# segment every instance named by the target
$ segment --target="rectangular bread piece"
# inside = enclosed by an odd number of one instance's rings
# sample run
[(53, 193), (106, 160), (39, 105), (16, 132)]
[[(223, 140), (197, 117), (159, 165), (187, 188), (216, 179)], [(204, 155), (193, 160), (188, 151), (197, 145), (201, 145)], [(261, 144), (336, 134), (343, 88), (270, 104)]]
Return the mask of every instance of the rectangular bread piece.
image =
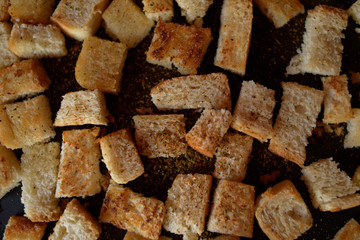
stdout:
[(20, 162), (14, 152), (0, 145), (0, 199), (8, 192), (20, 184), (21, 178), (21, 167)]
[(144, 4), (143, 10), (146, 16), (150, 19), (154, 21), (154, 22), (159, 20), (159, 17), (162, 21), (166, 22), (170, 22), (174, 15), (173, 2), (172, 0), (142, 0), (143, 6)]
[(53, 11), (53, 8), (55, 4), (55, 0), (10, 0), (10, 5), (8, 10), (11, 17), (12, 22), (18, 22), (34, 24), (45, 24), (49, 23), (49, 19)]
[(347, 135), (345, 136), (344, 143), (344, 148), (356, 148), (360, 147), (360, 108), (353, 108), (352, 111), (354, 115), (353, 118), (349, 119), (347, 123)]
[(8, 8), (10, 3), (9, 4), (9, 0), (0, 0), (0, 21), (5, 21), (9, 20), (10, 16), (8, 12)]
[(355, 240), (360, 239), (360, 225), (356, 220), (352, 218), (337, 232), (333, 240)]
[(3, 240), (41, 240), (45, 232), (48, 223), (34, 222), (31, 221), (25, 217), (21, 216), (11, 216), (6, 227)]
[[(0, 68), (8, 67), (8, 66), (12, 65), (12, 64), (20, 61), (20, 58), (13, 53), (9, 48), (8, 42), (9, 42), (12, 26), (13, 25), (7, 22), (0, 22), (0, 55), (1, 59), (0, 64)], [(1, 0), (0, 1), (0, 12), (1, 10)]]
[(177, 3), (181, 10), (181, 15), (186, 17), (187, 22), (190, 24), (198, 25), (202, 25), (202, 18), (205, 16), (208, 9), (212, 4), (214, 0), (200, 0), (202, 1), (196, 0), (176, 0)]

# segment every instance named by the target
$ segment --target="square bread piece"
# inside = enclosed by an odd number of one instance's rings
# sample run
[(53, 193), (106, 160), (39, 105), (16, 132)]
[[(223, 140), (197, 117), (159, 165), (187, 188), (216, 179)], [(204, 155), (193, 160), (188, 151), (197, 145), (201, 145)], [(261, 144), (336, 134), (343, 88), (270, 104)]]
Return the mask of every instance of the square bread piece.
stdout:
[(49, 143), (39, 143), (22, 149), (23, 153), (21, 157), (22, 185), (22, 193), (21, 200), (24, 205), (25, 216), (34, 222), (44, 222), (57, 221), (61, 215), (61, 211), (58, 205), (59, 199), (55, 197), (55, 192), (57, 179), (58, 169), (60, 161), (60, 144), (56, 142)]
[(78, 1), (70, 0), (61, 0), (58, 4), (54, 12), (50, 18), (51, 22), (59, 26), (66, 35), (79, 41), (83, 41), (87, 37), (94, 35), (100, 26), (102, 18), (101, 19), (102, 14), (109, 3), (109, 0), (76, 0)]
[(103, 160), (112, 178), (116, 183), (121, 184), (125, 184), (141, 176), (144, 172), (144, 167), (137, 150), (130, 131), (129, 129), (122, 129), (115, 132), (102, 137), (99, 141), (103, 157)]
[(32, 60), (25, 60), (15, 64), (9, 67), (0, 69), (0, 104), (12, 102), (20, 98), (36, 95), (37, 94), (43, 92), (49, 88), (51, 81), (47, 74), (45, 69), (42, 64), (39, 60), (34, 59)]
[(346, 225), (341, 228), (336, 234), (333, 240), (356, 240), (360, 239), (360, 225), (356, 220), (352, 218), (346, 224)]
[(341, 76), (322, 77), (321, 79), (323, 83), (324, 97), (324, 115), (323, 122), (326, 123), (335, 124), (339, 123), (346, 122), (353, 117), (351, 106), (351, 96), (348, 89), (348, 79), (346, 75), (339, 75)]
[(20, 162), (14, 152), (0, 145), (0, 199), (8, 192), (20, 184), (21, 178), (21, 167)]
[(83, 125), (87, 124), (100, 125), (108, 125), (108, 111), (106, 107), (106, 102), (105, 97), (103, 93), (97, 90), (89, 91), (84, 91), (70, 92), (65, 94), (61, 103), (60, 109), (58, 110), (54, 124), (55, 127), (70, 126)]
[(60, 160), (60, 164), (55, 195), (57, 198), (62, 197), (82, 197), (91, 196), (101, 192), (101, 188), (100, 183), (102, 176), (100, 172), (100, 166), (99, 168), (101, 154), (99, 144), (96, 140), (100, 130), (97, 126), (93, 128), (89, 129), (63, 131), (63, 136)]
[(334, 212), (358, 206), (360, 205), (360, 194), (355, 192), (360, 190), (360, 187), (356, 186), (356, 185), (345, 172), (338, 168), (338, 163), (332, 160), (332, 158), (317, 160), (302, 170), (303, 178), (311, 197), (314, 208), (318, 208), (322, 211), (329, 211)]
[(224, 0), (222, 8), (220, 23), (220, 28), (217, 51), (214, 61), (214, 65), (238, 74), (242, 76), (245, 75), (246, 70), (246, 66), (249, 50), (251, 37), (253, 14), (253, 7), (252, 0)]
[(273, 136), (270, 141), (269, 150), (275, 154), (295, 163), (302, 167), (306, 159), (306, 147), (308, 143), (307, 138), (312, 135), (312, 131), (316, 126), (316, 120), (320, 112), (323, 99), (323, 92), (294, 82), (282, 82), (283, 92), (281, 106), (273, 130)]
[(49, 240), (77, 239), (81, 239), (94, 240), (98, 239), (101, 233), (101, 226), (82, 204), (76, 199), (74, 199), (68, 203), (64, 212), (54, 228), (53, 233), (49, 236)]
[(116, 94), (120, 91), (120, 84), (122, 76), (122, 72), (127, 54), (127, 49), (126, 45), (118, 42), (114, 42), (94, 37), (89, 37), (84, 40), (80, 54), (76, 63), (75, 72), (75, 77), (80, 86), (87, 89), (92, 90), (98, 89), (99, 91), (107, 93)]
[[(0, 68), (8, 67), (8, 66), (12, 65), (12, 64), (20, 61), (20, 58), (16, 56), (13, 52), (9, 50), (8, 42), (9, 42), (12, 26), (10, 23), (6, 22), (0, 22), (0, 55), (1, 59), (0, 64)], [(1, 4), (1, 0), (0, 0), (0, 4)], [(1, 10), (1, 5), (0, 8)]]
[(255, 209), (254, 205), (255, 191), (253, 186), (237, 182), (225, 180), (220, 180), (215, 190), (213, 201), (207, 226), (207, 229), (212, 232), (252, 238), (253, 232), (254, 213)]
[(54, 137), (56, 133), (54, 132), (51, 116), (51, 111), (48, 98), (44, 95), (40, 95), (40, 96), (20, 102), (2, 105), (0, 107), (0, 142), (6, 147), (12, 149), (16, 149), (32, 145), (39, 142), (45, 142)]
[(229, 84), (227, 76), (222, 73), (211, 73), (213, 74), (199, 75), (194, 75), (178, 77), (166, 80), (161, 82), (151, 89), (151, 93), (152, 101), (159, 110), (182, 109), (194, 109), (207, 107), (217, 109), (223, 109), (231, 110), (231, 96)]
[(276, 28), (280, 28), (286, 24), (293, 18), (297, 16), (298, 14), (303, 13), (305, 12), (304, 7), (300, 1), (298, 0), (254, 0), (254, 1), (257, 6), (266, 17), (273, 23)]
[(46, 229), (47, 223), (45, 223), (33, 222), (26, 218), (27, 217), (19, 216), (11, 216), (5, 230), (3, 240), (41, 240), (44, 234)]
[(9, 4), (9, 0), (0, 0), (0, 21), (5, 21), (9, 20), (10, 16), (8, 12), (8, 8), (10, 3)]
[(165, 206), (164, 229), (175, 234), (181, 234), (194, 233), (201, 235), (205, 228), (205, 219), (209, 209), (209, 200), (212, 182), (212, 178), (210, 175), (200, 174), (178, 174), (173, 182), (172, 187), (168, 190), (168, 194)]
[(294, 56), (291, 60), (289, 65), (286, 69), (287, 73), (291, 75), (302, 73), (309, 73), (321, 75), (328, 75), (332, 76), (336, 75), (340, 75), (342, 60), (343, 45), (342, 45), (341, 40), (346, 36), (341, 32), (347, 27), (348, 21), (348, 15), (345, 10), (324, 5), (318, 5), (313, 10), (309, 10), (305, 23), (305, 32), (303, 36), (303, 42), (300, 53)]
[(65, 38), (58, 27), (52, 24), (46, 25), (38, 24), (40, 25), (25, 24), (19, 23), (15, 23), (12, 29), (9, 42), (9, 49), (13, 52), (18, 56), (22, 58), (43, 58), (50, 57), (48, 58), (61, 57), (67, 55), (67, 50), (65, 44)]
[(285, 180), (268, 189), (257, 198), (255, 214), (257, 220), (263, 232), (272, 240), (279, 240), (296, 239), (312, 227), (313, 220), (310, 211), (299, 193), (291, 181)]
[(173, 5), (173, 1), (171, 0), (142, 0), (143, 6), (144, 4), (143, 10), (146, 16), (150, 19), (154, 21), (158, 21), (160, 17), (160, 19), (165, 22), (170, 22), (174, 15)]
[(262, 142), (265, 142), (272, 137), (272, 124), (273, 110), (276, 104), (275, 99), (275, 91), (267, 88), (253, 81), (243, 81), (241, 90), (233, 114), (233, 121), (231, 127), (236, 130), (242, 132), (255, 138)]
[(218, 145), (221, 141), (223, 137), (226, 133), (230, 126), (232, 119), (231, 113), (227, 110), (223, 109), (219, 110), (215, 110), (206, 108), (202, 113), (202, 114), (190, 131), (186, 135), (186, 140), (190, 147), (191, 147), (202, 154), (208, 157), (212, 157), (216, 153), (216, 149)]
[(349, 148), (360, 147), (360, 108), (353, 108), (352, 111), (354, 115), (347, 123), (347, 135), (345, 136), (344, 143), (344, 148)]
[(183, 114), (170, 114), (168, 115), (137, 115), (132, 118), (135, 124), (135, 136), (136, 144), (140, 154), (149, 157), (147, 158), (166, 157), (176, 157), (186, 153), (186, 147), (185, 136), (186, 132), (185, 127), (185, 119)]
[(182, 25), (174, 23), (164, 23), (160, 20), (156, 26), (152, 42), (146, 54), (146, 61), (150, 63), (162, 66), (171, 69), (174, 65), (182, 75), (196, 74), (208, 47), (212, 39), (211, 30), (210, 28), (198, 28), (198, 27)]
[(103, 14), (102, 17), (104, 21), (103, 25), (107, 34), (114, 39), (117, 39), (121, 42), (125, 44), (130, 48), (134, 48), (148, 35), (154, 24), (154, 23), (151, 19), (147, 18), (140, 8), (131, 0), (113, 0)]
[(131, 231), (144, 237), (150, 239), (158, 239), (161, 231), (164, 215), (164, 203), (154, 198), (143, 197), (141, 194), (133, 192), (129, 189), (115, 183), (111, 183), (107, 191), (101, 210), (99, 218), (100, 222), (110, 223), (119, 228)]
[(228, 180), (241, 182), (245, 178), (246, 174), (247, 167), (253, 147), (253, 137), (245, 135), (241, 135), (237, 133), (227, 132), (217, 148), (216, 154), (216, 158), (215, 167), (213, 175), (215, 178)]
[(189, 24), (193, 24), (194, 22), (196, 25), (199, 20), (202, 26), (202, 18), (205, 16), (208, 9), (212, 4), (214, 0), (176, 0), (176, 1), (178, 5), (181, 9), (181, 15), (186, 17), (186, 19)]
[(10, 5), (8, 10), (10, 15), (13, 22), (18, 22), (34, 24), (45, 24), (49, 23), (49, 19), (53, 11), (53, 8), (55, 4), (55, 0), (10, 0)]

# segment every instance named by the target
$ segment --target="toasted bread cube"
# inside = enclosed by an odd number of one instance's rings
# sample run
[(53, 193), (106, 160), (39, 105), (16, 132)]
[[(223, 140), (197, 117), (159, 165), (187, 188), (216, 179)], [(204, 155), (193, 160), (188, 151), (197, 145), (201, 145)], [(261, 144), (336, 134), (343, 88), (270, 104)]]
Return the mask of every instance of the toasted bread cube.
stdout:
[(93, 128), (77, 130), (63, 131), (63, 136), (61, 152), (60, 163), (55, 196), (58, 198), (61, 197), (83, 197), (95, 195), (101, 191), (101, 187), (100, 182), (102, 177), (99, 165), (101, 156), (99, 143), (96, 140), (100, 130), (97, 126)]
[(52, 58), (57, 57), (62, 57), (67, 54), (67, 50), (65, 44), (65, 38), (58, 27), (54, 25), (46, 25), (38, 24), (40, 25), (22, 24), (16, 23), (13, 27), (11, 33), (9, 43), (9, 49), (13, 52), (18, 56), (22, 58), (43, 58), (48, 57)]
[(353, 148), (360, 147), (360, 109), (358, 108), (353, 108), (352, 111), (354, 115), (354, 117), (347, 121), (347, 135), (345, 136), (344, 143), (344, 148)]
[(37, 94), (43, 92), (48, 89), (51, 82), (47, 74), (45, 69), (40, 61), (35, 59), (33, 60), (25, 60), (13, 65), (9, 67), (0, 69), (0, 104), (8, 103), (27, 96), (32, 96)]
[(21, 178), (21, 169), (20, 162), (16, 156), (15, 153), (8, 149), (3, 146), (0, 145), (0, 199), (8, 192), (14, 188), (15, 187), (19, 185)]
[(75, 69), (75, 76), (78, 83), (84, 88), (91, 90), (97, 89), (102, 92), (117, 94), (120, 90), (120, 84), (122, 76), (122, 72), (127, 54), (127, 48), (125, 44), (105, 40), (95, 37), (89, 37), (84, 40), (81, 51), (78, 58)]
[(12, 149), (21, 148), (25, 146), (30, 146), (38, 142), (46, 142), (56, 135), (53, 128), (51, 116), (51, 111), (49, 101), (45, 95), (41, 95), (37, 97), (20, 102), (2, 105), (0, 108), (0, 142), (6, 147)]
[(135, 179), (140, 176), (144, 173), (144, 167), (141, 160), (132, 137), (131, 133), (129, 129), (123, 129), (116, 132), (107, 135), (103, 137), (99, 140), (102, 153), (104, 161), (108, 169), (112, 179), (117, 183), (124, 184)]
[(34, 222), (44, 222), (57, 221), (61, 215), (61, 211), (58, 205), (59, 199), (55, 197), (55, 192), (57, 179), (58, 169), (60, 161), (60, 144), (56, 142), (50, 143), (40, 143), (27, 147), (23, 147), (23, 153), (21, 157), (22, 185), (22, 193), (21, 200), (24, 205), (25, 216)]
[(160, 17), (163, 22), (170, 22), (174, 15), (173, 5), (173, 1), (171, 0), (142, 0), (143, 6), (144, 4), (143, 10), (146, 16), (150, 19), (154, 21), (158, 21)]
[(299, 193), (291, 181), (285, 180), (268, 189), (257, 198), (256, 205), (255, 215), (262, 230), (268, 237), (270, 239), (278, 240), (289, 239), (296, 239), (312, 227), (313, 220), (310, 211)]
[(149, 157), (147, 158), (166, 157), (177, 157), (186, 152), (185, 132), (185, 119), (183, 114), (170, 114), (168, 115), (137, 115), (133, 117), (135, 124), (135, 136), (136, 144), (140, 154)]
[(358, 0), (357, 1), (353, 3), (351, 7), (347, 10), (347, 13), (354, 19), (357, 24), (360, 24), (360, 1)]
[(352, 178), (352, 180), (359, 188), (360, 186), (360, 166), (358, 166)]
[(164, 229), (176, 234), (186, 234), (189, 232), (201, 235), (203, 233), (205, 226), (205, 218), (209, 209), (209, 199), (212, 181), (212, 177), (210, 175), (198, 174), (178, 174), (173, 182), (172, 187), (168, 190), (168, 194), (165, 206)]
[(50, 236), (48, 240), (76, 239), (80, 239), (97, 240), (101, 233), (101, 226), (82, 204), (76, 199), (74, 199), (67, 204), (66, 208), (59, 221), (57, 222), (53, 232)]
[(113, 0), (103, 14), (102, 17), (104, 21), (104, 27), (108, 35), (114, 39), (119, 39), (119, 41), (127, 45), (129, 48), (133, 48), (141, 42), (149, 33), (154, 24), (152, 20), (148, 19), (139, 7), (131, 0)]
[(40, 23), (45, 24), (49, 23), (49, 19), (53, 11), (53, 8), (55, 4), (55, 0), (10, 0), (10, 5), (8, 10), (13, 22), (21, 22), (25, 23), (38, 24)]
[(220, 233), (251, 238), (253, 233), (253, 229), (254, 213), (255, 209), (254, 204), (255, 191), (253, 186), (241, 183), (225, 180), (220, 180), (215, 190), (213, 202), (207, 227), (209, 231)]
[(202, 18), (205, 16), (208, 9), (212, 4), (214, 0), (200, 0), (202, 1), (196, 0), (176, 0), (177, 3), (181, 9), (181, 15), (186, 17), (187, 22), (191, 24), (195, 23), (200, 20), (202, 23)]
[(360, 225), (356, 220), (352, 218), (337, 232), (333, 240), (355, 240), (360, 239)]
[(0, 21), (5, 21), (9, 20), (10, 16), (8, 12), (8, 8), (10, 3), (9, 4), (9, 0), (0, 0)]
[(106, 106), (106, 102), (105, 97), (99, 90), (95, 90), (93, 91), (81, 91), (66, 93), (63, 97), (59, 111), (57, 113), (55, 121), (54, 126), (58, 127), (90, 124), (97, 125), (107, 125), (108, 121), (107, 117), (108, 113)]
[(227, 132), (217, 148), (216, 155), (215, 169), (213, 175), (215, 178), (241, 182), (245, 178), (246, 174), (247, 166), (250, 159), (251, 151), (252, 153), (253, 138), (249, 136), (243, 136), (237, 133), (233, 133)]
[[(12, 64), (20, 61), (20, 58), (13, 53), (13, 52), (9, 50), (8, 42), (9, 42), (12, 26), (10, 23), (4, 22), (0, 22), (0, 58), (1, 56), (0, 68), (8, 67), (8, 66), (12, 65)], [(0, 0), (0, 4), (1, 4), (1, 0)], [(1, 10), (1, 5), (0, 8)]]
[(154, 198), (143, 197), (141, 194), (133, 192), (129, 189), (115, 183), (111, 183), (108, 189), (100, 212), (99, 221), (101, 222), (110, 223), (121, 229), (126, 229), (149, 239), (158, 239), (160, 234), (164, 216), (164, 203)]
[(192, 148), (208, 157), (213, 157), (216, 151), (218, 145), (227, 131), (230, 126), (232, 119), (231, 113), (227, 110), (223, 109), (219, 110), (215, 110), (206, 108), (202, 113), (202, 114), (190, 131), (186, 135), (186, 141)]
[(66, 35), (79, 41), (83, 41), (87, 37), (94, 35), (100, 26), (102, 18), (101, 19), (102, 14), (109, 3), (109, 0), (79, 0), (75, 1), (71, 0), (61, 0), (57, 6), (55, 10), (50, 19), (53, 23), (59, 26)]
[(273, 110), (275, 106), (275, 91), (267, 88), (266, 87), (256, 83), (253, 81), (243, 81), (241, 91), (233, 113), (234, 119), (231, 125), (232, 128), (241, 132), (243, 132), (257, 139), (262, 142), (266, 141), (272, 137), (272, 122)]
[(33, 222), (26, 218), (27, 217), (19, 216), (11, 216), (8, 223), (6, 227), (3, 240), (41, 240), (44, 234), (46, 229), (47, 223), (45, 223)]
[(173, 64), (181, 74), (185, 75), (192, 74), (196, 74), (208, 47), (212, 39), (211, 30), (210, 28), (197, 28), (199, 27), (181, 25), (174, 23), (164, 23), (160, 20), (156, 26), (152, 42), (146, 54), (146, 60), (150, 63), (162, 66), (171, 69)]

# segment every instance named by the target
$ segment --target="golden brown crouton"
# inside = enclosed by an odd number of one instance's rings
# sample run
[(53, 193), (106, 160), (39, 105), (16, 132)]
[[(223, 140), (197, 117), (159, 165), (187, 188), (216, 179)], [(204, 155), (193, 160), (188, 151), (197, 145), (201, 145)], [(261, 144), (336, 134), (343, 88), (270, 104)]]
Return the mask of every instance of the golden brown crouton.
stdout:
[(0, 199), (8, 192), (15, 187), (20, 184), (21, 176), (21, 169), (20, 162), (16, 156), (15, 153), (8, 149), (3, 146), (0, 145)]
[(10, 0), (10, 5), (8, 10), (13, 22), (19, 22), (35, 24), (40, 24), (38, 23), (47, 24), (49, 21), (49, 19), (53, 11), (53, 8), (55, 4), (55, 0)]
[(11, 216), (8, 223), (6, 227), (3, 240), (41, 240), (44, 234), (46, 229), (47, 223), (41, 223), (33, 222), (26, 218), (27, 217), (19, 216)]

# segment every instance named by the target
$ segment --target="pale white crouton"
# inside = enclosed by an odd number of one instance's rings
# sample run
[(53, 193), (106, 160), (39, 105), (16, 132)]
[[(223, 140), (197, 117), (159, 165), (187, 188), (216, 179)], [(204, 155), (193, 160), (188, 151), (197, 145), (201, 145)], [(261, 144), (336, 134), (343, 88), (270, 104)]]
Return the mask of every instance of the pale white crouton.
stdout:
[[(213, 2), (213, 0), (176, 0), (177, 3), (181, 9), (181, 15), (186, 17), (187, 22), (191, 24), (193, 24), (194, 22), (196, 25), (198, 21), (202, 22), (202, 18), (205, 16), (208, 9), (211, 5)], [(198, 24), (201, 25), (203, 24)]]
[(150, 19), (154, 21), (158, 21), (160, 17), (160, 19), (165, 22), (170, 22), (174, 15), (173, 4), (173, 0), (143, 0), (142, 2), (144, 6), (143, 10), (146, 16)]
[(353, 108), (352, 111), (354, 115), (354, 117), (347, 121), (347, 135), (345, 136), (344, 143), (344, 148), (349, 148), (360, 147), (360, 109), (358, 108)]

